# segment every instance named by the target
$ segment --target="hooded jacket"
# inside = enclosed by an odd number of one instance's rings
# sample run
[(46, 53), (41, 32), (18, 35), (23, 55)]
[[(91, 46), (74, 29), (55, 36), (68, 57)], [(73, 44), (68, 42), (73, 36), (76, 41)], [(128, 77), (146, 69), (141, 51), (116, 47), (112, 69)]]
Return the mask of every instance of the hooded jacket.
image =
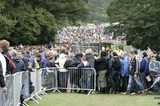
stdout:
[(122, 75), (129, 76), (129, 58), (128, 57), (124, 57), (123, 59), (122, 57), (121, 68), (120, 74)]
[(26, 71), (26, 68), (24, 62), (18, 57), (14, 55), (12, 56), (13, 58), (12, 62), (15, 64), (16, 68), (15, 72), (13, 73), (24, 71)]
[(89, 53), (85, 55), (87, 61), (89, 62), (93, 69), (94, 67), (95, 69), (95, 60), (94, 56), (90, 53)]
[[(89, 62), (87, 61), (83, 61), (85, 62), (81, 62), (78, 66), (78, 68), (92, 68)], [(91, 70), (89, 69), (83, 69), (82, 72), (84, 74), (90, 74), (91, 72)]]

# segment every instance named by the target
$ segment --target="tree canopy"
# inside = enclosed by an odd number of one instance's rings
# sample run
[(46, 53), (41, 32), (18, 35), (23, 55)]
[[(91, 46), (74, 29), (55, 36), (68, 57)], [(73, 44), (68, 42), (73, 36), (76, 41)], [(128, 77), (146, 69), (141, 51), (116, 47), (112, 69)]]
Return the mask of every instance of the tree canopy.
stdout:
[(12, 45), (25, 44), (43, 44), (48, 43), (55, 40), (55, 36), (57, 32), (58, 29), (64, 26), (68, 23), (71, 25), (77, 25), (80, 20), (84, 20), (86, 19), (88, 14), (89, 14), (89, 10), (85, 5), (85, 3), (80, 0), (1, 0), (0, 6), (0, 22), (1, 20), (0, 27), (1, 27), (0, 32), (0, 38), (4, 38), (10, 41)]
[(160, 42), (160, 10), (159, 5), (160, 7), (160, 1), (158, 0), (115, 0), (115, 1), (111, 3), (109, 7), (107, 9), (107, 13), (110, 18), (110, 21), (111, 23), (118, 22), (120, 23), (118, 25), (114, 25), (109, 28), (111, 28), (117, 31), (120, 29), (124, 31), (127, 35), (126, 37), (127, 43), (127, 44), (132, 45), (137, 48), (144, 49), (145, 49), (148, 47), (160, 51), (159, 48)]

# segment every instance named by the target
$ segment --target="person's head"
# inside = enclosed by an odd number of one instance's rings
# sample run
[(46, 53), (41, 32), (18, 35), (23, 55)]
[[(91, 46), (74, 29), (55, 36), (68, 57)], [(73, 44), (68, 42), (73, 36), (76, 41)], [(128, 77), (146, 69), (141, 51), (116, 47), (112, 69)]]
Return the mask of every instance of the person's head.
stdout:
[(111, 53), (112, 58), (114, 56), (118, 56), (117, 51), (116, 53), (115, 51)]
[(150, 59), (153, 54), (153, 52), (149, 52), (149, 57)]
[(87, 58), (83, 57), (81, 59), (82, 62), (86, 61), (86, 59)]
[(50, 61), (54, 61), (55, 59), (55, 57), (53, 56), (51, 56), (47, 59)]
[(10, 47), (10, 43), (6, 40), (1, 40), (0, 43), (0, 52), (7, 51), (8, 51), (9, 47)]
[(133, 58), (134, 56), (134, 52), (132, 51), (129, 52), (129, 57)]
[(30, 54), (30, 51), (28, 50), (27, 49), (26, 54)]
[(21, 59), (23, 59), (25, 55), (25, 52), (23, 51), (18, 51), (18, 52), (17, 56)]
[(134, 55), (137, 55), (138, 53), (138, 51), (137, 50), (133, 50)]
[(66, 60), (71, 60), (71, 58), (68, 54), (66, 57)]
[(156, 59), (154, 55), (151, 56), (151, 61), (155, 61)]
[(143, 58), (148, 56), (146, 52), (143, 52), (142, 55)]
[(122, 52), (122, 55), (120, 56), (125, 57), (127, 56), (127, 52)]
[(91, 49), (87, 49), (86, 52), (86, 54), (92, 54), (92, 50)]
[(36, 54), (35, 57), (37, 62), (40, 62), (41, 60), (41, 55), (40, 54)]
[(17, 54), (18, 54), (16, 50), (12, 50), (8, 53), (12, 56), (17, 56)]

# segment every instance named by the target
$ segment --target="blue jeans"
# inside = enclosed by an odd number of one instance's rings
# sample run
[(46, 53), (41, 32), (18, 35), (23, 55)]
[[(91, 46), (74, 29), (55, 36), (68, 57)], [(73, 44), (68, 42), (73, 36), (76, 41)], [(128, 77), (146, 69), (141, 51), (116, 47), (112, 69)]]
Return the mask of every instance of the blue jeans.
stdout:
[(140, 91), (144, 90), (143, 84), (141, 82), (138, 76), (136, 77), (129, 75), (129, 83), (127, 87), (127, 93), (130, 94), (131, 93), (131, 89), (133, 85), (134, 81), (135, 79), (135, 81), (138, 85), (140, 87)]
[(84, 87), (84, 89), (88, 88), (86, 89), (90, 89), (90, 84), (91, 74), (83, 74), (79, 81), (80, 85), (83, 90)]
[(68, 72), (59, 72), (59, 87), (66, 88), (67, 88), (68, 76)]

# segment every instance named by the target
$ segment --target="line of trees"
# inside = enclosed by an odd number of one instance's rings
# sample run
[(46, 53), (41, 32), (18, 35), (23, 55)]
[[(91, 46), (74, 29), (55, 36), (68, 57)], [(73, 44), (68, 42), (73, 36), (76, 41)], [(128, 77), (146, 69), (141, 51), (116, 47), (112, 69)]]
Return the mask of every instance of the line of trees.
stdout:
[(26, 44), (43, 44), (48, 43), (55, 40), (55, 36), (57, 32), (58, 29), (68, 24), (73, 25), (77, 25), (81, 19), (81, 21), (82, 21), (86, 19), (88, 14), (89, 14), (89, 9), (85, 6), (86, 3), (81, 1), (82, 0), (1, 0), (0, 5), (0, 39), (6, 39), (10, 41), (11, 45)]
[(143, 49), (147, 49), (147, 47), (151, 47), (149, 48), (159, 51), (160, 39), (160, 0), (114, 0), (107, 9), (107, 13), (110, 19), (110, 23), (120, 22), (119, 23), (119, 24), (109, 27), (108, 30), (116, 31), (117, 33), (120, 32), (120, 33), (124, 32), (128, 35), (126, 36), (127, 44), (132, 45), (137, 48)]

